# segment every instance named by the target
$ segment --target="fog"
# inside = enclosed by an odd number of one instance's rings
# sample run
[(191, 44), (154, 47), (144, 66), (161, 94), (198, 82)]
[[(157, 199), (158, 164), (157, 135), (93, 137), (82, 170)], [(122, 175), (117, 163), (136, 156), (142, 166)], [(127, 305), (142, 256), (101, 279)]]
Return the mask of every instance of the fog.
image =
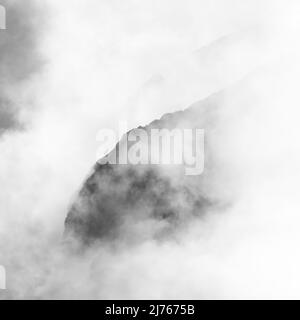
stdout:
[[(7, 290), (0, 292), (0, 297), (13, 299), (34, 298), (42, 299), (95, 298), (195, 298), (300, 298), (299, 216), (300, 202), (298, 195), (299, 173), (299, 101), (298, 86), (300, 74), (298, 37), (300, 25), (297, 21), (300, 5), (297, 1), (239, 1), (235, 0), (161, 1), (74, 0), (68, 1), (48, 0), (43, 8), (36, 1), (2, 3), (7, 9), (8, 29), (0, 31), (0, 129), (0, 186), (0, 265), (6, 266)], [(218, 134), (213, 148), (222, 166), (216, 172), (221, 176), (215, 185), (216, 193), (225, 196), (229, 190), (235, 203), (222, 214), (211, 214), (178, 232), (177, 241), (158, 242), (149, 240), (133, 247), (96, 245), (79, 254), (70, 253), (62, 242), (64, 222), (68, 209), (95, 161), (98, 148), (96, 138), (98, 130), (105, 128), (117, 129), (119, 120), (127, 120), (131, 128), (146, 124), (168, 112), (179, 110), (222, 90)]]

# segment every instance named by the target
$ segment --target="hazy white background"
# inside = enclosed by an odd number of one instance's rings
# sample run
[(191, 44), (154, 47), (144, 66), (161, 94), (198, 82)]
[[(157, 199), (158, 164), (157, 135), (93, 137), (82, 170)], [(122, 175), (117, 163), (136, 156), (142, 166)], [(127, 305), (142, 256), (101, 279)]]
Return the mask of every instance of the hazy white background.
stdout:
[[(0, 139), (0, 222), (0, 264), (6, 266), (8, 291), (0, 294), (6, 298), (258, 298), (300, 298), (300, 256), (298, 248), (300, 242), (299, 157), (299, 61), (300, 5), (298, 1), (178, 0), (144, 1), (122, 0), (76, 0), (68, 1), (48, 0), (40, 11), (32, 11), (32, 19), (44, 15), (38, 39), (38, 51), (44, 62), (40, 70), (17, 86), (15, 82), (6, 82), (5, 87), (20, 110), (15, 112), (25, 125), (24, 129), (4, 132)], [(107, 248), (95, 248), (83, 256), (70, 256), (59, 246), (68, 206), (94, 162), (97, 149), (96, 133), (100, 128), (116, 128), (119, 120), (128, 120), (132, 127), (149, 122), (167, 112), (183, 109), (192, 103), (227, 87), (231, 88), (224, 97), (222, 136), (215, 147), (229, 172), (228, 181), (220, 178), (220, 188), (231, 188), (236, 197), (235, 205), (222, 216), (211, 215), (203, 224), (196, 225), (181, 236), (180, 244), (166, 244), (146, 243), (133, 249), (113, 252)], [(237, 86), (239, 92), (235, 92), (235, 83), (249, 74), (250, 79)], [(235, 97), (241, 97), (248, 104), (237, 105)], [(23, 2), (13, 1), (18, 6), (24, 6)]]

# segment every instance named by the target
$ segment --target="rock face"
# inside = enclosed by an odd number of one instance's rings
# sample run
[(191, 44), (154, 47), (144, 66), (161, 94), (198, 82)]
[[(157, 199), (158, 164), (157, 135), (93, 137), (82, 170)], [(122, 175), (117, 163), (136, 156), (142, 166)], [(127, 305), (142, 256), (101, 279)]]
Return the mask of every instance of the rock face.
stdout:
[[(206, 100), (195, 104), (186, 110), (166, 115), (145, 127), (131, 130), (117, 145), (115, 149), (105, 158), (108, 159), (115, 152), (118, 160), (124, 149), (124, 142), (129, 134), (133, 135), (140, 129), (149, 132), (153, 129), (204, 129), (205, 137), (205, 164), (203, 173), (199, 175), (186, 175), (186, 164), (161, 165), (149, 164), (134, 165), (130, 164), (112, 164), (101, 161), (95, 165), (91, 174), (85, 182), (74, 203), (70, 209), (65, 222), (65, 237), (74, 237), (87, 244), (91, 243), (96, 240), (105, 241), (116, 241), (114, 240), (137, 242), (149, 239), (162, 239), (173, 236), (178, 229), (182, 228), (196, 217), (200, 218), (204, 216), (207, 211), (217, 208), (221, 203), (211, 190), (211, 182), (214, 178), (214, 157), (211, 145), (213, 139), (217, 118), (218, 98), (213, 96)], [(125, 146), (130, 149), (132, 143)]]

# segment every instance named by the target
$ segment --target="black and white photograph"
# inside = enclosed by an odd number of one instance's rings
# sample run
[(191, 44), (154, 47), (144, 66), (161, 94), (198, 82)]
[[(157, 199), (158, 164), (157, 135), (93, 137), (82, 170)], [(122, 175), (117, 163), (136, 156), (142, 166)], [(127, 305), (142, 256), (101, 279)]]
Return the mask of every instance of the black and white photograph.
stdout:
[[(184, 301), (223, 300), (300, 300), (300, 0), (0, 0), (0, 300), (86, 300), (109, 301), (99, 319), (131, 319), (149, 315), (155, 318), (195, 315), (195, 305)], [(149, 304), (148, 309), (117, 303), (124, 301), (162, 301)]]

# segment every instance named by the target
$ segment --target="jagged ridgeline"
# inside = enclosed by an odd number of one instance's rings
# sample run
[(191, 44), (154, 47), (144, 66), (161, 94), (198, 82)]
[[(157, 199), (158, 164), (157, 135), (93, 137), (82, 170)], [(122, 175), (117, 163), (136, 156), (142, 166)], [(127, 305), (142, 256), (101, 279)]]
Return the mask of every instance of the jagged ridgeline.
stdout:
[[(138, 242), (149, 239), (156, 239), (160, 240), (174, 236), (178, 230), (181, 230), (195, 218), (201, 219), (208, 210), (217, 210), (226, 203), (219, 198), (214, 191), (212, 185), (215, 178), (215, 163), (212, 145), (218, 121), (218, 107), (220, 95), (215, 95), (203, 101), (196, 103), (187, 109), (163, 116), (160, 120), (154, 121), (147, 126), (134, 129), (127, 133), (116, 146), (114, 150), (96, 164), (91, 174), (85, 182), (76, 199), (69, 211), (65, 223), (65, 237), (78, 239), (84, 243), (89, 244), (96, 240), (107, 241), (119, 240), (133, 242)], [(186, 170), (188, 165), (186, 162), (165, 164), (154, 164), (150, 161), (145, 164), (119, 164), (118, 160), (132, 147), (133, 142), (128, 142), (128, 136), (137, 134), (142, 130), (150, 135), (151, 129), (163, 129), (167, 133), (177, 128), (182, 132), (189, 129), (193, 132), (198, 129), (204, 130), (204, 148), (200, 150), (203, 154), (204, 169), (198, 174), (187, 174)], [(194, 145), (200, 141), (189, 141), (190, 145)], [(116, 163), (110, 163), (111, 158), (117, 159)], [(147, 150), (151, 150), (151, 145), (144, 146)], [(194, 140), (196, 135), (192, 135)]]

